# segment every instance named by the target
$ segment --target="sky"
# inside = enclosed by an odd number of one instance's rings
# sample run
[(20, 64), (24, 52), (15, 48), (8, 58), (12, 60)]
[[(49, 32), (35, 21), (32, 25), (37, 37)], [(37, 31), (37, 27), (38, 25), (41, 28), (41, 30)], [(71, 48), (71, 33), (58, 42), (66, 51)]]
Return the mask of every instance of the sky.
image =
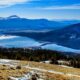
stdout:
[(65, 19), (74, 20), (72, 19), (76, 20), (76, 19), (80, 20), (80, 0), (0, 0), (0, 17), (5, 17), (13, 15), (17, 15), (21, 17), (23, 17), (31, 19), (35, 19), (44, 18), (54, 20), (61, 19), (59, 20)]

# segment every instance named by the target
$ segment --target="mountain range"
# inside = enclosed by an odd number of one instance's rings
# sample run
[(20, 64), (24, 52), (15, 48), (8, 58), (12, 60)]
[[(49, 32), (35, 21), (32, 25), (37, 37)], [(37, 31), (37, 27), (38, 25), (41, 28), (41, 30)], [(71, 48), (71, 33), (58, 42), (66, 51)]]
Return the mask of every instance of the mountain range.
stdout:
[(26, 36), (34, 39), (39, 41), (40, 42), (50, 42), (63, 46), (75, 49), (80, 49), (80, 23), (76, 23), (78, 24), (74, 24), (60, 29), (56, 30), (47, 31), (43, 31), (39, 32), (41, 31), (37, 32), (36, 31), (30, 32), (32, 31), (28, 32), (30, 31), (16, 32), (11, 32), (6, 34), (10, 34), (23, 36)]
[[(4, 31), (4, 34), (16, 35), (28, 37), (32, 38), (40, 42), (46, 43), (45, 42), (50, 42), (51, 44), (55, 44), (61, 46), (70, 48), (75, 49), (79, 49), (80, 51), (80, 20), (69, 20), (59, 21), (55, 21), (44, 19), (31, 19), (21, 18), (15, 15), (11, 15), (13, 16), (5, 17), (7, 18), (0, 17), (0, 32), (3, 31)], [(44, 44), (46, 45), (48, 44)]]
[[(2, 18), (1, 16), (0, 21), (0, 30), (6, 29), (5, 30), (7, 29), (8, 30), (36, 30), (49, 29), (54, 29), (64, 26), (64, 24), (56, 21), (52, 21), (45, 19), (31, 19), (21, 18), (15, 15), (13, 15), (6, 18)], [(58, 24), (58, 25), (57, 26), (57, 24)]]
[(9, 31), (14, 30), (46, 30), (44, 29), (49, 30), (53, 30), (62, 28), (68, 26), (68, 25), (80, 22), (79, 20), (76, 20), (72, 21), (74, 20), (69, 21), (71, 20), (67, 21), (58, 21), (54, 20), (56, 21), (44, 19), (29, 19), (18, 17), (17, 15), (13, 15), (5, 18), (1, 17), (0, 18), (0, 30), (8, 30), (6, 31), (11, 30)]

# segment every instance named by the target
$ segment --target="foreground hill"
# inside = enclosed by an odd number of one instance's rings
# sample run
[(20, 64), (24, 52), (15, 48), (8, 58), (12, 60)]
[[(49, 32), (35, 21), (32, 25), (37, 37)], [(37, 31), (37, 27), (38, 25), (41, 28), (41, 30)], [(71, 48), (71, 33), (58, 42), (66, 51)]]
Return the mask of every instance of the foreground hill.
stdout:
[(29, 80), (33, 77), (31, 76), (37, 74), (38, 77), (37, 80), (80, 80), (80, 69), (70, 67), (66, 66), (58, 65), (54, 65), (42, 63), (35, 62), (25, 61), (20, 61), (12, 60), (4, 59), (0, 59), (0, 80)]

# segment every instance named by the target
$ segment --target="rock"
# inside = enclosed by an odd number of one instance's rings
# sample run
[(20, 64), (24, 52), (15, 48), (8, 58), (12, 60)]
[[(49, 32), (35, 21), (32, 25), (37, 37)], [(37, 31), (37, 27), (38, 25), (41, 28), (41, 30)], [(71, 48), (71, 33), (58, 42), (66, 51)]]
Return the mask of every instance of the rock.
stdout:
[(37, 79), (36, 75), (32, 75), (32, 76), (31, 80), (37, 80)]
[(0, 80), (3, 80), (4, 79), (1, 75), (0, 78)]
[(11, 70), (15, 70), (15, 68), (14, 67), (10, 67)]
[(15, 68), (17, 69), (21, 69), (21, 66), (20, 65)]

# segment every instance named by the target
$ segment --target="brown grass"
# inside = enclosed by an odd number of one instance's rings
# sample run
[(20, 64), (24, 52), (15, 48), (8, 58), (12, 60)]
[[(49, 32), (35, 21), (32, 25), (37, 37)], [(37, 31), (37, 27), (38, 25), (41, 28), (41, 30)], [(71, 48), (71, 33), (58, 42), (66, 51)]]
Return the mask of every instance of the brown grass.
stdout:
[(68, 73), (73, 74), (80, 75), (80, 69), (78, 68), (68, 68), (56, 65), (50, 64), (39, 63), (35, 62), (25, 61), (20, 61), (19, 65), (20, 64), (25, 65), (29, 64), (31, 67), (37, 67), (43, 69), (50, 70), (54, 70), (59, 72), (63, 72), (64, 74)]
[[(61, 72), (65, 73), (63, 75), (57, 74), (52, 74), (47, 72), (46, 74), (45, 72), (46, 78), (45, 80), (80, 80), (80, 77), (74, 77), (76, 76), (72, 77), (65, 75), (69, 73), (71, 74), (80, 75), (80, 69), (76, 68), (72, 68), (60, 67), (62, 66), (48, 64), (35, 62), (25, 61), (20, 61), (20, 63), (19, 61), (17, 65), (25, 66), (28, 65), (31, 67), (35, 67), (48, 70), (52, 70), (60, 72)], [(23, 76), (23, 74), (29, 71), (31, 70), (29, 69), (23, 68), (23, 67), (20, 69), (14, 69), (16, 68), (12, 69), (10, 66), (0, 65), (0, 80), (8, 80), (9, 75), (10, 76), (17, 77)]]
[[(9, 76), (18, 77), (22, 76), (23, 74), (29, 71), (30, 70), (25, 68), (17, 69), (13, 69), (8, 66), (6, 66), (0, 65), (0, 76), (4, 79), (3, 80), (7, 80), (7, 79)], [(3, 79), (1, 79), (0, 79), (1, 80)]]

